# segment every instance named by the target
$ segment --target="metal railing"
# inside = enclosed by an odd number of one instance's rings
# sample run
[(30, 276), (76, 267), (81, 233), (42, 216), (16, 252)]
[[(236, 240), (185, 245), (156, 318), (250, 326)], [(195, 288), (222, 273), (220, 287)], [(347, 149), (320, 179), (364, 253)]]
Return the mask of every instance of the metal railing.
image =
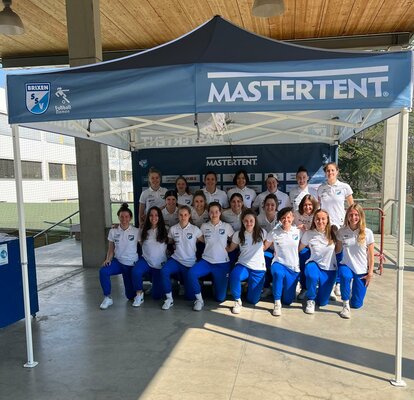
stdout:
[[(58, 222), (54, 223), (49, 227), (34, 235), (33, 238), (35, 239), (43, 235), (45, 236), (45, 244), (48, 245), (49, 243), (48, 238), (48, 234), (51, 230), (57, 226), (62, 226), (62, 223), (66, 221), (67, 220), (69, 220), (69, 225), (73, 224), (72, 223), (72, 217), (78, 214), (79, 212), (79, 210), (75, 211), (75, 212), (64, 218)], [(65, 228), (70, 228), (66, 226), (65, 226)]]

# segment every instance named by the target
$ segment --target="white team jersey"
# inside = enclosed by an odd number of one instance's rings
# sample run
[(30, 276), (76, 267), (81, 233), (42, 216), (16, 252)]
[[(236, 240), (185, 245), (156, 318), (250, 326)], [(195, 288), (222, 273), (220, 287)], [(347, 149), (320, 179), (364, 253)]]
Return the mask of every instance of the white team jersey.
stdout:
[(294, 223), (296, 226), (304, 224), (306, 230), (309, 230), (311, 227), (313, 219), (313, 214), (309, 215), (303, 214), (301, 214), (297, 211), (295, 211), (294, 214)]
[(179, 194), (178, 193), (177, 204), (180, 205), (184, 205), (191, 206), (193, 200), (193, 196), (194, 195), (185, 193), (181, 195)]
[(139, 203), (144, 204), (145, 206), (145, 213), (147, 213), (149, 209), (153, 206), (157, 206), (157, 207), (161, 208), (165, 206), (165, 199), (164, 199), (167, 189), (165, 188), (160, 187), (159, 189), (155, 191), (150, 187), (149, 188), (143, 191), (140, 196)]
[(320, 268), (324, 270), (337, 270), (336, 261), (335, 246), (334, 242), (329, 245), (324, 233), (321, 233), (315, 230), (309, 230), (304, 233), (301, 239), (302, 244), (310, 248), (311, 255), (307, 262), (313, 261), (317, 263)]
[(243, 202), (245, 207), (250, 209), (257, 195), (256, 193), (253, 189), (246, 187), (242, 189), (238, 188), (239, 187), (235, 187), (231, 189), (230, 189), (227, 194), (229, 200), (229, 202), (231, 197), (234, 193), (238, 193), (242, 195), (243, 197)]
[(226, 192), (217, 188), (216, 189), (214, 193), (211, 193), (206, 190), (206, 188), (202, 189), (205, 195), (207, 200), (207, 204), (209, 204), (212, 202), (219, 202), (222, 208), (227, 208), (229, 207), (228, 198)]
[(266, 237), (266, 233), (264, 229), (262, 229), (262, 236), (263, 240), (253, 244), (252, 234), (248, 232), (245, 232), (245, 241), (243, 245), (240, 244), (239, 231), (235, 232), (232, 238), (232, 242), (239, 245), (240, 253), (237, 262), (238, 263), (243, 265), (250, 269), (260, 271), (266, 271), (266, 265), (264, 255), (263, 245), (263, 241)]
[[(278, 205), (277, 210), (281, 210), (283, 208), (290, 206), (290, 202), (289, 197), (286, 193), (280, 192), (282, 191), (278, 190), (272, 194), (276, 195), (278, 201)], [(264, 212), (263, 205), (264, 205), (264, 201), (266, 197), (266, 196), (271, 193), (267, 189), (266, 191), (259, 194), (256, 198), (253, 204), (253, 208), (257, 209), (258, 207), (259, 209), (259, 213), (260, 213)]]
[(341, 227), (337, 233), (338, 240), (342, 242), (343, 256), (341, 263), (347, 265), (355, 274), (366, 274), (368, 271), (368, 262), (367, 253), (368, 245), (374, 243), (374, 236), (372, 231), (366, 227), (365, 232), (365, 240), (362, 244), (358, 243), (358, 239), (359, 229), (354, 231), (348, 227)]
[(347, 184), (338, 180), (332, 186), (327, 183), (320, 185), (317, 192), (320, 203), (321, 208), (327, 211), (330, 217), (331, 225), (335, 225), (339, 228), (344, 224), (345, 210), (344, 204), (347, 197), (353, 193), (351, 187)]
[(202, 258), (211, 263), (215, 264), (228, 262), (229, 258), (226, 249), (228, 238), (234, 234), (234, 231), (230, 224), (220, 221), (218, 224), (214, 225), (210, 221), (202, 225), (201, 228), (202, 234), (204, 235), (205, 247)]
[(290, 202), (295, 212), (299, 209), (299, 205), (304, 196), (308, 194), (312, 195), (317, 201), (318, 197), (317, 190), (307, 185), (306, 188), (302, 189), (298, 186), (295, 187), (290, 191), (289, 196)]
[(156, 240), (158, 229), (149, 229), (147, 233), (147, 239), (142, 242), (142, 246), (143, 258), (146, 260), (150, 267), (157, 269), (161, 269), (163, 265), (167, 259), (166, 253), (167, 245), (166, 243), (161, 243)]
[(277, 212), (275, 215), (274, 219), (271, 221), (268, 220), (266, 216), (265, 211), (257, 216), (257, 221), (260, 227), (262, 228), (268, 233), (272, 231), (278, 223), (277, 216)]
[(169, 227), (170, 227), (177, 224), (179, 222), (178, 213), (178, 209), (177, 206), (173, 213), (168, 212), (167, 208), (165, 208), (162, 210), (162, 214), (166, 225)]
[(300, 272), (299, 263), (299, 255), (298, 251), (300, 240), (300, 230), (294, 226), (291, 227), (289, 231), (285, 231), (281, 226), (277, 227), (267, 234), (266, 240), (273, 243), (274, 251), (274, 257), (271, 263), (277, 262), (296, 272)]
[(201, 230), (196, 226), (189, 223), (185, 228), (180, 228), (182, 227), (178, 224), (171, 227), (168, 233), (168, 237), (174, 241), (175, 246), (175, 250), (171, 257), (177, 261), (181, 264), (187, 267), (191, 267), (195, 264), (196, 260), (196, 243), (198, 238), (202, 236)]
[(128, 266), (132, 266), (138, 259), (137, 244), (140, 239), (140, 233), (139, 229), (131, 225), (125, 230), (123, 230), (120, 225), (119, 227), (110, 229), (107, 240), (114, 243), (114, 257), (121, 263)]
[(241, 226), (241, 212), (238, 214), (234, 213), (231, 209), (227, 209), (222, 212), (221, 217), (222, 221), (229, 223), (232, 227), (234, 231), (240, 230)]
[(194, 225), (195, 225), (200, 228), (202, 224), (208, 222), (209, 218), (209, 215), (207, 210), (205, 210), (200, 216), (194, 208), (192, 208), (191, 215), (192, 220)]

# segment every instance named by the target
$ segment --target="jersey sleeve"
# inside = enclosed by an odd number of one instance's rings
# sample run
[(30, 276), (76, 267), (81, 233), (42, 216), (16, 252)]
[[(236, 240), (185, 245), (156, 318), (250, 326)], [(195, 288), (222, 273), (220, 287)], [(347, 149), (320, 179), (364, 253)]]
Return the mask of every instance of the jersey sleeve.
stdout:
[(374, 236), (372, 230), (368, 228), (365, 229), (366, 235), (366, 244), (369, 245), (375, 242), (374, 240)]
[(238, 231), (234, 233), (232, 237), (232, 242), (238, 245), (239, 243), (240, 245), (240, 242), (239, 231)]
[(308, 231), (306, 231), (303, 235), (301, 239), (301, 243), (306, 246), (308, 246), (310, 238), (310, 232)]
[(111, 228), (108, 233), (108, 238), (107, 236), (108, 241), (114, 242), (114, 232), (115, 232), (113, 228)]
[(353, 191), (349, 184), (345, 184), (345, 197), (347, 197), (353, 194)]
[(195, 228), (195, 235), (197, 239), (201, 237), (202, 235), (203, 237), (203, 234), (201, 230), (196, 226), (195, 225), (196, 230)]

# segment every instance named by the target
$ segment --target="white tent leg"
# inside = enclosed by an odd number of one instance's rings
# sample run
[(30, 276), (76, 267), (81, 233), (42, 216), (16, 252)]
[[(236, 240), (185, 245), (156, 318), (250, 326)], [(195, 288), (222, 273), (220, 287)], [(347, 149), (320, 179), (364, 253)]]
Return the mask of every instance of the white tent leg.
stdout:
[(409, 109), (403, 109), (400, 114), (399, 124), (399, 128), (398, 165), (398, 172), (399, 179), (398, 192), (398, 236), (397, 273), (397, 304), (396, 327), (396, 343), (395, 366), (395, 379), (390, 381), (392, 385), (405, 388), (406, 384), (402, 378), (402, 349), (403, 317), (403, 275), (405, 260), (405, 228), (406, 194), (407, 162), (408, 136)]
[(20, 153), (19, 130), (17, 125), (12, 125), (12, 131), (14, 155), (14, 167), (16, 188), (19, 228), (19, 234), (20, 252), (22, 272), (25, 321), (26, 334), (27, 356), (27, 363), (23, 366), (30, 368), (34, 367), (39, 363), (33, 360), (33, 347), (31, 322), (30, 305), (29, 285), (28, 272), (28, 262), (26, 241), (25, 220), (23, 201), (22, 178), (21, 157)]

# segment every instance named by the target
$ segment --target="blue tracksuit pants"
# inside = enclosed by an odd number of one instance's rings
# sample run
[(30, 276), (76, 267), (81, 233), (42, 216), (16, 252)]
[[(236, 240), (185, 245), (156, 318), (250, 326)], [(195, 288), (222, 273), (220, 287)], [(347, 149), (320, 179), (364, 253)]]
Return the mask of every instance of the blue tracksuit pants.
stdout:
[(161, 278), (162, 289), (164, 294), (172, 292), (171, 277), (172, 275), (176, 275), (180, 281), (184, 284), (185, 292), (185, 297), (188, 299), (193, 299), (194, 295), (189, 285), (188, 276), (189, 271), (195, 267), (187, 267), (170, 257), (161, 270), (160, 274)]
[(122, 274), (126, 297), (131, 300), (135, 298), (135, 291), (133, 287), (131, 274), (133, 266), (128, 266), (121, 263), (115, 258), (114, 258), (109, 265), (101, 267), (99, 272), (100, 282), (103, 292), (104, 296), (109, 296), (111, 293), (111, 276), (116, 275)]
[[(337, 270), (332, 270), (328, 271), (320, 268), (317, 263), (311, 261), (306, 264), (305, 273), (306, 278), (307, 294), (307, 298), (310, 300), (315, 300), (318, 304), (322, 306), (326, 305), (329, 301), (329, 297), (333, 287), (336, 280)], [(317, 289), (318, 284), (319, 284), (319, 288)]]
[(306, 261), (309, 259), (310, 255), (310, 248), (306, 247), (299, 252), (300, 272), (300, 281), (301, 289), (306, 289), (306, 280), (305, 273)]
[(296, 286), (299, 279), (300, 273), (292, 270), (281, 263), (276, 262), (271, 265), (271, 271), (273, 278), (273, 292), (274, 300), (282, 300), (282, 304), (290, 305), (296, 297)]
[[(359, 308), (363, 306), (364, 299), (367, 291), (367, 287), (365, 285), (365, 280), (361, 278), (367, 274), (355, 274), (347, 265), (341, 264), (339, 265), (338, 274), (340, 279), (341, 289), (341, 296), (343, 301), (350, 300), (350, 306), (353, 308)], [(352, 292), (351, 289), (351, 281), (352, 283)]]
[(263, 287), (265, 276), (266, 271), (262, 270), (262, 271), (253, 270), (241, 264), (236, 264), (230, 274), (230, 287), (231, 293), (234, 299), (237, 300), (241, 298), (241, 282), (247, 280), (248, 284), (247, 300), (249, 303), (256, 304), (260, 299), (261, 292)]
[(152, 281), (151, 295), (154, 300), (158, 300), (162, 298), (163, 294), (163, 290), (162, 290), (160, 269), (150, 267), (146, 260), (144, 258), (140, 258), (132, 270), (132, 280), (135, 291), (143, 290), (143, 278), (146, 274)]
[(216, 264), (210, 263), (203, 259), (201, 259), (191, 268), (188, 275), (189, 285), (193, 293), (196, 294), (201, 293), (201, 288), (198, 279), (212, 273), (213, 279), (213, 284), (215, 299), (219, 302), (225, 301), (230, 268), (230, 262)]

